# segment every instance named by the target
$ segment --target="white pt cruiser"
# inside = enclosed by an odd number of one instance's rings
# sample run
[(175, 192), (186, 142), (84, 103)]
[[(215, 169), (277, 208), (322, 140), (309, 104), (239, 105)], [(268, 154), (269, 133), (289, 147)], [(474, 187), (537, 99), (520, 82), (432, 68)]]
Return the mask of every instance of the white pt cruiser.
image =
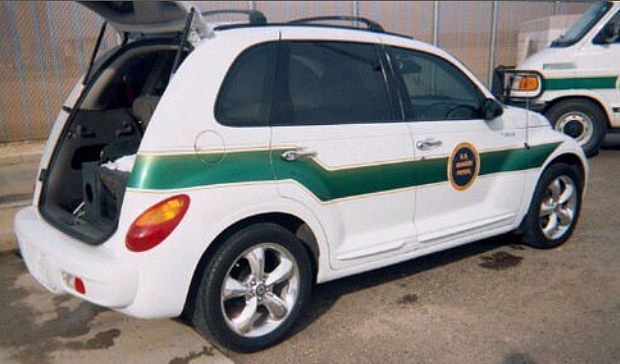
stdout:
[[(304, 309), (313, 285), (390, 265), (500, 234), (516, 231), (527, 245), (548, 249), (566, 242), (577, 224), (589, 165), (576, 141), (552, 129), (543, 115), (501, 105), (475, 76), (451, 55), (428, 44), (385, 32), (378, 24), (363, 18), (329, 17), (304, 19), (282, 24), (268, 24), (260, 12), (248, 12), (249, 24), (208, 25), (202, 15), (173, 2), (83, 2), (103, 17), (119, 32), (124, 42), (99, 57), (68, 98), (54, 125), (43, 158), (32, 205), (16, 215), (15, 229), (23, 257), (33, 277), (55, 294), (67, 293), (138, 318), (184, 317), (214, 343), (241, 352), (257, 351), (283, 340)], [(332, 25), (344, 19), (363, 25), (364, 29)]]

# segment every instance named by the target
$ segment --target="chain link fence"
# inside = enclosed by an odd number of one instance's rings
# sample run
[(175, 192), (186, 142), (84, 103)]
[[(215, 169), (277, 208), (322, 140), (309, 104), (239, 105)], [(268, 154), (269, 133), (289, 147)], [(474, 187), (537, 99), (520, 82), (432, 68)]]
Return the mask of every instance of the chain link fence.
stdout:
[[(64, 1), (1, 1), (0, 6), (0, 136), (0, 142), (46, 139), (64, 99), (86, 69), (102, 22), (99, 17), (74, 2)], [(534, 1), (459, 1), (418, 1), (396, 2), (363, 1), (194, 1), (186, 3), (202, 11), (224, 9), (254, 9), (262, 11), (271, 22), (283, 22), (302, 17), (328, 15), (359, 15), (379, 22), (387, 31), (408, 35), (420, 40), (437, 45), (455, 55), (483, 80), (488, 82), (492, 68), (500, 64), (509, 65), (515, 63), (519, 25), (524, 21), (556, 14), (580, 14), (590, 5), (586, 2)], [(112, 32), (108, 32), (102, 46), (105, 51), (120, 41)], [(232, 20), (220, 17), (214, 20)]]

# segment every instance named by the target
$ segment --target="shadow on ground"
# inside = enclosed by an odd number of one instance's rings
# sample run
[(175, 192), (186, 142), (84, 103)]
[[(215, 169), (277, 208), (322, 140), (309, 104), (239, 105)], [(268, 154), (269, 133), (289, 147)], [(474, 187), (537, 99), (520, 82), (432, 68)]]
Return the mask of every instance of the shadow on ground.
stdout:
[[(502, 248), (517, 251), (525, 249), (517, 236), (510, 234), (500, 236), (418, 258), (395, 265), (315, 286), (312, 296), (302, 317), (296, 325), (291, 337), (303, 331), (331, 309), (341, 297), (351, 293), (364, 290), (403, 278), (415, 275), (476, 256), (485, 254)], [(496, 270), (503, 270), (517, 265), (521, 263), (522, 258), (505, 251), (497, 251), (492, 254), (481, 257), (480, 267)], [(412, 303), (418, 300), (417, 295), (406, 295), (400, 298), (401, 303)]]

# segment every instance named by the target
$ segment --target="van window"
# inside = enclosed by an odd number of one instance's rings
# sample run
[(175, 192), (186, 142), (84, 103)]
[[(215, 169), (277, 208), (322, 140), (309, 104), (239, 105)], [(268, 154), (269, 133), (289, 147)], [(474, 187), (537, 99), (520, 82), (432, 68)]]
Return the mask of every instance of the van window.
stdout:
[(395, 71), (400, 82), (406, 119), (411, 121), (465, 120), (481, 118), (481, 103), (482, 97), (479, 90), (473, 82), (455, 66), (443, 59), (426, 53), (397, 48), (390, 48), (390, 57)]
[(370, 44), (361, 44), (338, 42), (282, 42), (282, 56), (278, 71), (282, 77), (275, 104), (274, 125), (330, 125), (390, 121), (392, 117), (385, 76), (376, 47)]
[(607, 1), (598, 1), (591, 6), (569, 29), (568, 31), (559, 38), (553, 41), (550, 46), (552, 48), (562, 48), (571, 46), (580, 41), (605, 14), (610, 10), (614, 3)]
[(595, 39), (595, 43), (597, 39), (603, 44), (611, 44), (615, 43), (616, 44), (620, 43), (620, 11), (614, 15), (614, 16), (605, 26), (603, 30), (599, 33)]
[(273, 42), (254, 46), (240, 54), (231, 67), (224, 81), (215, 106), (215, 116), (217, 121), (223, 125), (235, 127), (252, 127), (267, 126), (270, 115), (277, 51), (277, 43)]

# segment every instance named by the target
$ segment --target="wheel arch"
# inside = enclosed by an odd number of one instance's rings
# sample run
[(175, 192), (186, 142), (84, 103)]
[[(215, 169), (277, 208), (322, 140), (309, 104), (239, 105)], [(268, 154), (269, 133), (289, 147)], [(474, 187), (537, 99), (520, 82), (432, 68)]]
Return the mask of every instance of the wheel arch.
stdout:
[(587, 94), (573, 95), (570, 94), (561, 96), (552, 100), (547, 103), (541, 113), (546, 115), (549, 110), (555, 106), (561, 103), (572, 101), (578, 101), (578, 100), (591, 102), (601, 110), (606, 117), (606, 120), (605, 120), (607, 128), (612, 128), (611, 122), (612, 118), (612, 114), (610, 109), (606, 107), (604, 103), (598, 98), (592, 95)]
[[(536, 181), (539, 181), (542, 175), (551, 167), (558, 164), (565, 164), (573, 168), (579, 177), (583, 187), (583, 193), (585, 193), (587, 188), (588, 176), (587, 177), (588, 168), (585, 161), (577, 154), (569, 152), (565, 152), (554, 156), (541, 168), (536, 176)], [(529, 193), (525, 201), (527, 201), (526, 205), (527, 207), (521, 216), (519, 225), (515, 231), (520, 236), (523, 232), (523, 225), (527, 216), (527, 211), (531, 203), (536, 186), (534, 186)]]
[(566, 153), (557, 156), (552, 159), (545, 167), (541, 172), (540, 175), (544, 174), (544, 172), (552, 166), (558, 164), (564, 164), (568, 165), (575, 170), (580, 178), (582, 185), (585, 188), (587, 182), (587, 178), (586, 174), (587, 168), (583, 161), (580, 157), (575, 154), (571, 153)]
[(218, 249), (234, 234), (250, 226), (263, 223), (270, 223), (275, 224), (287, 230), (297, 237), (302, 242), (310, 260), (312, 272), (313, 285), (316, 281), (319, 264), (319, 258), (321, 253), (316, 234), (304, 220), (292, 214), (286, 213), (262, 213), (242, 219), (229, 226), (221, 232), (216, 237), (203, 253), (198, 262), (194, 270), (190, 284), (185, 300), (185, 304), (181, 317), (187, 320), (191, 318), (194, 308), (195, 297), (197, 293), (201, 278), (201, 274), (204, 270), (209, 261), (213, 258)]
[[(551, 237), (547, 235), (543, 238), (540, 235), (540, 228), (533, 228), (533, 224), (540, 218), (537, 214), (533, 219), (531, 214), (536, 212), (532, 210), (536, 205), (540, 209), (541, 197), (536, 197), (540, 186), (548, 186), (547, 182), (540, 184), (546, 180), (545, 176), (549, 171), (555, 167), (568, 169), (575, 174), (578, 180), (574, 181), (581, 190), (580, 197), (583, 198), (587, 183), (588, 166), (578, 153), (571, 153), (570, 151), (555, 156), (542, 168), (536, 178), (537, 182), (529, 198), (529, 203), (524, 215), (518, 227), (515, 231), (521, 238), (524, 244), (533, 247), (543, 249), (550, 249), (561, 245), (569, 239), (576, 225), (578, 219), (580, 206), (573, 216), (566, 230), (556, 237)], [(557, 178), (558, 174), (552, 174), (553, 178)], [(576, 202), (579, 207), (581, 202)]]

